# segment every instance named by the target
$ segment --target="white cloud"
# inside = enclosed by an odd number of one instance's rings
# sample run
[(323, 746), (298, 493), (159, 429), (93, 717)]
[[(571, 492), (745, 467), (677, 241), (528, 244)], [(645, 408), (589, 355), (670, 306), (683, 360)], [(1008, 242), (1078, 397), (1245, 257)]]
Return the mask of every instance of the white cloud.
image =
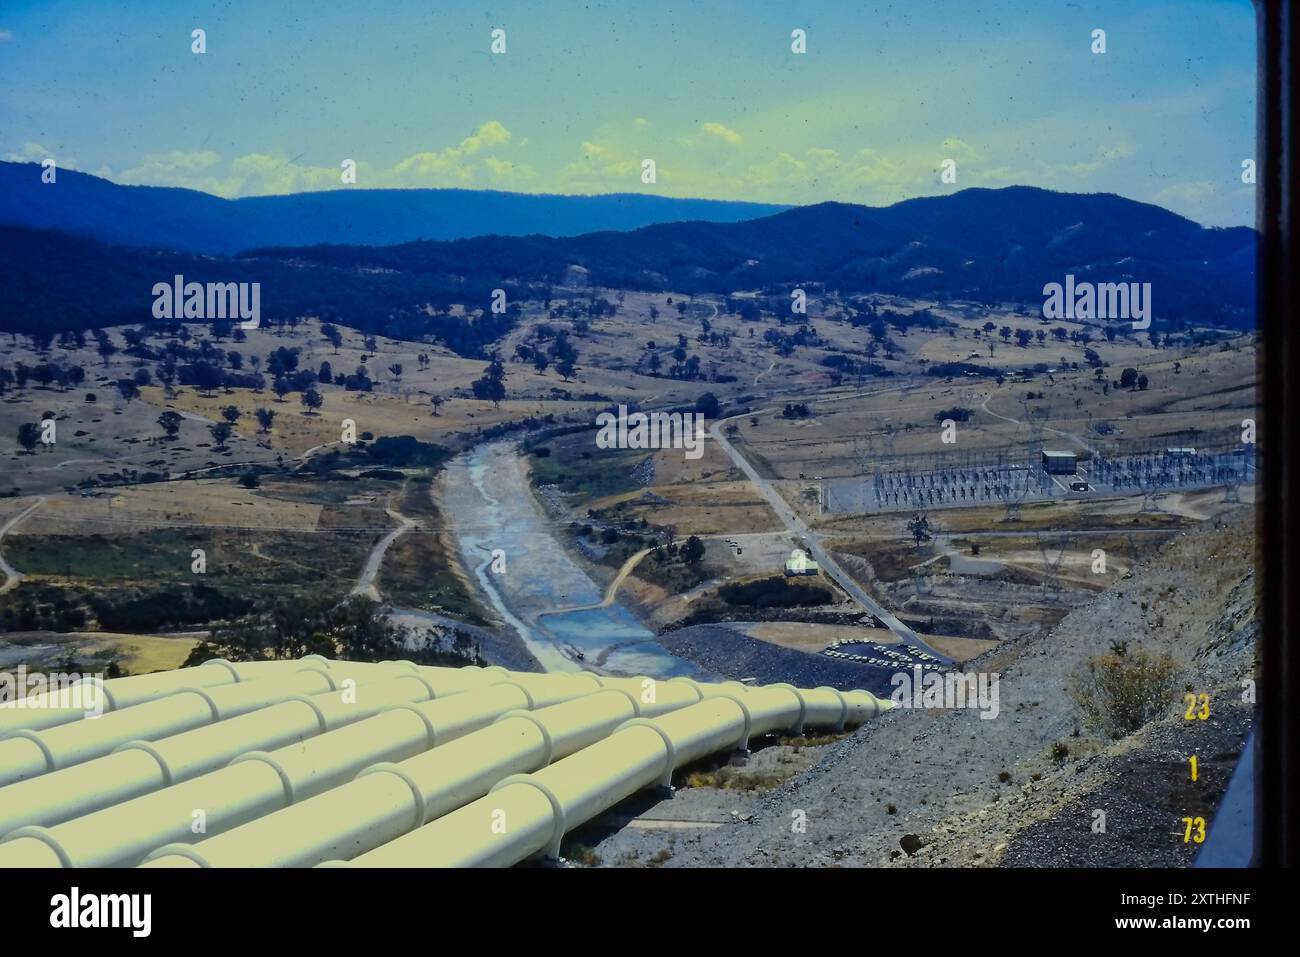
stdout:
[(740, 134), (720, 123), (714, 122), (704, 122), (700, 128), (701, 133), (710, 138), (716, 139), (733, 146), (740, 146), (743, 140)]
[[(223, 166), (221, 154), (211, 151), (176, 151), (146, 155), (139, 164), (114, 175), (111, 170), (104, 171), (108, 177), (122, 183), (188, 187), (227, 197), (276, 194), (343, 188), (341, 165), (304, 165), (290, 160), (282, 150), (266, 153), (251, 153), (236, 157)], [(511, 146), (513, 136), (500, 121), (487, 121), (454, 146), (413, 154), (388, 167), (377, 166), (359, 157), (349, 157), (357, 162), (357, 185), (364, 188), (403, 187), (483, 187), (526, 189), (534, 187), (539, 175), (530, 165), (495, 154), (497, 150)]]

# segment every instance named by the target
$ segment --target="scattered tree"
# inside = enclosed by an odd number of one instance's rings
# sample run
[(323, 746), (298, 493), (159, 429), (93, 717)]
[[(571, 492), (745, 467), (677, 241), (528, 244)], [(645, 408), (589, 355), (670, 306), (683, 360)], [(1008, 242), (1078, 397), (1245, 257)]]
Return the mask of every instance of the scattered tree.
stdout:
[(227, 442), (233, 433), (233, 427), (230, 422), (223, 421), (212, 424), (209, 429), (215, 444), (215, 447), (219, 450), (225, 450)]
[(159, 417), (157, 421), (164, 431), (166, 440), (174, 439), (178, 434), (183, 418), (180, 413), (173, 410), (165, 410)]
[(36, 446), (40, 442), (41, 430), (39, 424), (33, 423), (25, 423), (19, 426), (17, 436), (18, 442), (28, 454), (32, 454)]

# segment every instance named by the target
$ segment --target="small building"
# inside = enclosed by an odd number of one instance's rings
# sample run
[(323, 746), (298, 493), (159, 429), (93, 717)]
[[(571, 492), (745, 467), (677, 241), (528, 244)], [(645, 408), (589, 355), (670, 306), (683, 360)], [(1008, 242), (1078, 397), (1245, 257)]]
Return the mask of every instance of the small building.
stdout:
[(810, 559), (803, 550), (795, 549), (784, 565), (785, 576), (819, 575), (819, 567), (818, 563)]
[(1075, 453), (1067, 451), (1059, 451), (1043, 450), (1041, 462), (1043, 470), (1050, 475), (1077, 475), (1077, 461)]

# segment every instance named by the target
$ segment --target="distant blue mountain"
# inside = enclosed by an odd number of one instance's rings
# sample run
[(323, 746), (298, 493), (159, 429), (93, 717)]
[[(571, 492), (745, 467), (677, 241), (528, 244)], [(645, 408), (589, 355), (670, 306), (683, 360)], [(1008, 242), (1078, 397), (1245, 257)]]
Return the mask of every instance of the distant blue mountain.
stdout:
[(40, 165), (0, 162), (0, 224), (59, 230), (122, 245), (224, 255), (255, 247), (315, 245), (319, 244), (386, 245), (422, 240), (448, 240), (485, 235), (520, 236), (535, 234), (563, 237), (608, 230), (627, 231), (654, 224), (689, 220), (728, 223), (769, 215), (789, 207), (755, 203), (671, 198), (637, 194), (571, 196), (454, 189), (348, 189), (229, 200), (190, 189), (121, 185), (84, 173), (61, 169), (54, 185), (42, 184)]
[[(847, 295), (880, 292), (939, 301), (1042, 303), (1046, 283), (1063, 283), (1069, 275), (1088, 282), (1151, 283), (1155, 322), (1165, 329), (1187, 324), (1247, 328), (1254, 326), (1256, 232), (1249, 228), (1207, 229), (1168, 210), (1109, 194), (1068, 194), (1027, 187), (967, 190), (880, 207), (824, 203), (737, 222), (682, 221), (574, 236), (496, 235), (384, 245), (331, 243), (308, 246), (262, 246), (234, 256), (216, 256), (175, 247), (150, 249), (58, 230), (0, 223), (0, 330), (83, 328), (149, 320), (153, 284), (182, 273), (191, 282), (261, 282), (263, 314), (269, 318), (311, 316), (400, 338), (418, 339), (437, 325), (440, 339), (468, 352), (482, 347), (494, 317), (446, 318), (451, 304), (487, 304), (497, 288), (507, 290), (509, 301), (549, 298), (552, 287), (563, 287), (578, 265), (593, 288), (724, 294), (751, 290), (785, 303), (794, 286), (831, 289)], [(507, 207), (532, 200), (570, 202), (569, 198), (492, 194)], [(226, 202), (188, 191), (152, 190), (145, 195), (181, 195), (185, 202)], [(284, 218), (300, 197), (282, 197)], [(336, 194), (315, 194), (304, 198), (323, 201)], [(362, 219), (352, 228), (374, 232)], [(267, 228), (294, 229), (290, 221)]]

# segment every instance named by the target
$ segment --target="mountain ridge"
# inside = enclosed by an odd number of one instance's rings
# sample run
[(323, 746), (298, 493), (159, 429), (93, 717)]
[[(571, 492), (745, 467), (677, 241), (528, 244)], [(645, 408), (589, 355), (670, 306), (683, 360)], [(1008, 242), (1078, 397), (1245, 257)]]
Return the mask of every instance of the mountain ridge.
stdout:
[(229, 199), (183, 187), (124, 185), (75, 170), (59, 170), (56, 184), (42, 184), (40, 165), (0, 162), (0, 223), (89, 236), (116, 245), (172, 249), (216, 255), (230, 255), (253, 246), (302, 246), (327, 242), (382, 246), (418, 240), (442, 241), (493, 232), (503, 235), (523, 235), (535, 231), (563, 237), (608, 229), (627, 230), (654, 223), (695, 219), (733, 221), (787, 209), (785, 205), (667, 197), (633, 193), (575, 195), (460, 189), (338, 189)]
[(261, 281), (267, 317), (313, 315), (377, 331), (389, 326), (417, 337), (431, 305), (436, 312), (458, 302), (473, 310), (501, 287), (512, 301), (546, 298), (548, 288), (565, 284), (579, 265), (593, 286), (693, 294), (757, 292), (776, 301), (797, 287), (831, 289), (844, 294), (883, 293), (931, 300), (1042, 303), (1044, 285), (1072, 275), (1079, 281), (1152, 283), (1155, 321), (1253, 328), (1256, 232), (1246, 226), (1210, 230), (1162, 208), (1110, 194), (1071, 194), (1023, 186), (969, 190), (877, 207), (828, 202), (730, 223), (691, 221), (652, 224), (628, 231), (602, 231), (571, 236), (495, 235), (384, 245), (255, 246), (233, 257), (218, 257), (187, 250), (137, 248), (55, 230), (0, 225), (0, 238), (12, 253), (0, 261), (0, 283), (9, 305), (0, 327), (35, 330), (55, 322), (80, 327), (150, 320), (151, 284), (181, 272), (191, 282)]

